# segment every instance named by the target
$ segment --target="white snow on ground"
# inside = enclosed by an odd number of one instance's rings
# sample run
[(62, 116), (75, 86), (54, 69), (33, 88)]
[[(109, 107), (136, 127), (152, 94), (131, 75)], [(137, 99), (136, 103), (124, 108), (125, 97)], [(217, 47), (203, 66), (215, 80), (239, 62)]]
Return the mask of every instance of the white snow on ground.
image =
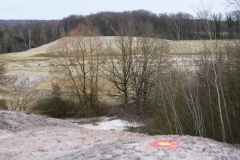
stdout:
[[(55, 119), (32, 114), (29, 115), (22, 112), (0, 111), (0, 159), (3, 160), (87, 160), (108, 160), (134, 160), (138, 159), (145, 160), (153, 160), (157, 159), (166, 160), (177, 160), (181, 159), (186, 160), (216, 160), (220, 159), (229, 160), (240, 160), (240, 149), (235, 148), (229, 144), (217, 142), (210, 139), (200, 137), (172, 135), (150, 136), (147, 135), (120, 131), (93, 130), (83, 128), (63, 120)], [(154, 140), (174, 140), (179, 142), (177, 149), (159, 148), (154, 148), (147, 145)]]
[(122, 130), (126, 129), (127, 124), (128, 123), (121, 120), (117, 119), (118, 120), (114, 120), (101, 122), (94, 124), (88, 124), (80, 125), (81, 127), (90, 129), (105, 130), (118, 130), (122, 131)]
[(109, 117), (100, 117), (96, 119), (92, 118), (88, 118), (74, 119), (66, 119), (70, 122), (78, 124), (82, 127), (85, 128), (89, 129), (104, 130), (111, 130), (122, 131), (128, 128), (129, 127), (135, 127), (140, 126), (140, 124), (134, 123), (130, 123), (127, 121), (119, 119), (117, 119)]
[(31, 76), (22, 75), (18, 76), (18, 77), (14, 85), (18, 86), (31, 87), (35, 85), (41, 81), (43, 79), (47, 78), (47, 76), (39, 76), (33, 75)]

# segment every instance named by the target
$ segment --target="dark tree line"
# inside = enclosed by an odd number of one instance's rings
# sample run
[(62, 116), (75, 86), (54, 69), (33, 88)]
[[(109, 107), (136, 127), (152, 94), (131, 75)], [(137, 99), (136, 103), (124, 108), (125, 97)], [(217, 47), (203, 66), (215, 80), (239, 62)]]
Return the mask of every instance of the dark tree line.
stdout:
[[(135, 10), (137, 11), (113, 12), (101, 12), (93, 14), (86, 16), (80, 16), (72, 15), (63, 19), (61, 22), (63, 24), (64, 30), (67, 34), (71, 30), (75, 28), (80, 23), (84, 23), (85, 19), (89, 19), (93, 24), (94, 26), (98, 27), (102, 35), (107, 36), (115, 36), (117, 31), (119, 30), (119, 21), (123, 20), (129, 20), (133, 21), (136, 26), (140, 26), (144, 23), (151, 23), (152, 26), (156, 35), (160, 35), (160, 38), (175, 40), (208, 39), (209, 37), (209, 32), (206, 31), (206, 20), (210, 24), (209, 28), (211, 29), (212, 36), (219, 39), (234, 38), (239, 38), (239, 23), (240, 11), (235, 11), (229, 12), (224, 15), (220, 13), (218, 14), (213, 14), (207, 11), (202, 11), (197, 14), (197, 18), (187, 13), (168, 14), (166, 13), (156, 14), (149, 11), (143, 10)], [(134, 36), (140, 36), (140, 31), (137, 30)]]
[[(220, 14), (214, 14), (204, 11), (197, 13), (197, 18), (187, 13), (168, 14), (166, 13), (157, 14), (144, 10), (135, 10), (137, 11), (113, 12), (101, 12), (87, 16), (77, 15), (71, 15), (58, 21), (39, 21), (35, 20), (11, 21), (0, 21), (0, 53), (6, 53), (20, 51), (30, 49), (69, 35), (70, 32), (76, 28), (79, 24), (83, 24), (87, 21), (91, 21), (93, 25), (98, 28), (102, 36), (115, 36), (120, 27), (118, 23), (122, 20), (130, 20), (137, 26), (141, 26), (145, 23), (151, 23), (155, 35), (159, 35), (159, 38), (174, 40), (181, 40), (208, 39), (210, 31), (212, 38), (223, 39), (231, 39), (240, 37), (240, 28), (239, 24), (240, 18), (240, 11), (236, 10), (231, 12), (225, 13), (225, 15)], [(140, 36), (140, 29), (136, 28), (135, 36)], [(207, 32), (206, 27), (210, 29)], [(204, 25), (209, 23), (209, 26)]]
[(33, 21), (24, 21), (24, 23), (18, 23), (20, 22), (14, 24), (9, 22), (10, 23), (1, 24), (0, 22), (0, 53), (7, 53), (21, 51), (27, 50), (31, 48), (37, 47), (55, 40), (60, 38), (61, 36), (65, 36), (60, 22), (58, 21), (39, 21), (35, 20)]

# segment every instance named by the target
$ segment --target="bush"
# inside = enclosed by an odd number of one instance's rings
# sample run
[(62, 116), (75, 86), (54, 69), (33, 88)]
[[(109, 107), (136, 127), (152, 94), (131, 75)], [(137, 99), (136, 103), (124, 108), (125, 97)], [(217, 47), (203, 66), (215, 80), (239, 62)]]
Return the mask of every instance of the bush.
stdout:
[(8, 110), (7, 103), (6, 105), (6, 100), (4, 99), (0, 99), (0, 110)]
[(52, 117), (57, 118), (61, 118), (73, 116), (75, 111), (75, 105), (73, 101), (68, 100), (64, 100), (58, 97), (50, 97), (52, 98), (42, 99), (38, 101), (36, 106), (34, 107), (34, 111), (38, 113), (46, 115)]

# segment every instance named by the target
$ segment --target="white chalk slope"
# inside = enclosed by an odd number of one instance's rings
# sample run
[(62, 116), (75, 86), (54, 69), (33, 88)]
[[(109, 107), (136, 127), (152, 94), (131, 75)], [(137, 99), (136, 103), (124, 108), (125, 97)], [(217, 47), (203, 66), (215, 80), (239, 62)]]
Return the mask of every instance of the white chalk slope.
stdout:
[[(124, 160), (129, 159), (144, 159), (148, 160), (161, 159), (171, 160), (182, 159), (196, 160), (209, 159), (223, 159), (236, 160), (240, 159), (240, 150), (231, 145), (214, 141), (210, 139), (198, 137), (170, 135), (154, 136), (150, 136), (146, 135), (121, 131), (92, 130), (83, 128), (63, 120), (54, 119), (32, 114), (30, 115), (20, 112), (4, 111), (0, 111), (0, 159), (23, 160), (27, 159), (31, 160), (44, 159), (74, 159), (78, 160), (85, 159), (120, 159)], [(148, 144), (156, 139), (165, 140), (174, 140), (179, 141), (179, 145), (176, 149), (160, 148), (149, 147)]]

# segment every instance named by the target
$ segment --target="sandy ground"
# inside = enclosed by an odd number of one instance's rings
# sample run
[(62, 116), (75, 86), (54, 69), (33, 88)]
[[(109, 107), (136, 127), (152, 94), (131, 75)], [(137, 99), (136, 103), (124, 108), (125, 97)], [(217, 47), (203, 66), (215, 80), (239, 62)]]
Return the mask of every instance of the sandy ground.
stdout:
[[(63, 160), (102, 159), (120, 159), (124, 160), (129, 159), (133, 160), (138, 159), (147, 160), (164, 159), (169, 160), (186, 159), (193, 160), (207, 159), (211, 160), (213, 159), (236, 160), (240, 159), (240, 149), (235, 148), (231, 145), (214, 141), (210, 139), (198, 137), (169, 135), (155, 136), (150, 136), (142, 134), (120, 131), (111, 131), (86, 129), (63, 120), (55, 119), (33, 114), (27, 114), (23, 112), (4, 111), (0, 111), (0, 159), (7, 160), (32, 160), (30, 159), (39, 160), (37, 159), (46, 160), (51, 159)], [(179, 146), (175, 149), (150, 147), (148, 144), (156, 139), (163, 140), (174, 140), (179, 142)]]

